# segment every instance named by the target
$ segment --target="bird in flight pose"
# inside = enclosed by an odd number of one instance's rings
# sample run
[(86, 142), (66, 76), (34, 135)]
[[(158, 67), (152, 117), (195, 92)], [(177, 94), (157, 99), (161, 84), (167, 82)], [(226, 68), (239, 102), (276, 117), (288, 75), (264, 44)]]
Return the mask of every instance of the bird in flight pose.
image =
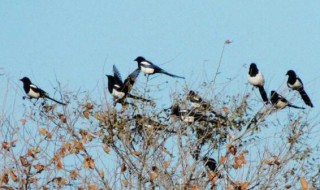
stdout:
[(66, 105), (65, 103), (61, 102), (50, 97), (49, 96), (45, 91), (37, 87), (36, 85), (32, 84), (31, 80), (27, 77), (23, 77), (23, 78), (19, 80), (23, 82), (23, 87), (26, 94), (28, 95), (29, 99), (35, 98), (36, 99), (42, 98), (46, 98), (51, 100), (57, 103), (62, 105)]
[(257, 67), (258, 66), (254, 63), (251, 63), (249, 69), (249, 71), (247, 77), (248, 82), (255, 87), (257, 87), (258, 88), (262, 98), (265, 103), (268, 104), (269, 102), (266, 91), (265, 92), (264, 85), (264, 78), (262, 74)]
[(135, 96), (131, 94), (130, 93), (131, 90), (134, 84), (136, 79), (138, 76), (140, 72), (140, 70), (139, 68), (134, 71), (122, 82), (122, 79), (120, 73), (116, 67), (117, 66), (113, 65), (113, 76), (111, 75), (106, 75), (108, 78), (108, 89), (110, 93), (114, 98), (115, 102), (115, 104), (118, 103), (124, 104), (126, 103), (125, 101), (126, 97), (127, 97), (144, 101), (149, 102), (151, 101), (140, 97)]
[(303, 84), (301, 80), (296, 74), (293, 70), (290, 70), (285, 74), (288, 75), (288, 79), (287, 84), (288, 87), (294, 90), (296, 90), (300, 93), (301, 97), (306, 105), (313, 107), (313, 105), (309, 97), (305, 91), (304, 88)]
[(178, 76), (167, 72), (151, 62), (145, 59), (144, 57), (140, 56), (133, 61), (136, 61), (138, 64), (138, 68), (142, 70), (145, 74), (150, 75), (157, 73), (160, 73), (165, 74), (172, 77), (178, 78), (185, 79), (184, 77)]
[(271, 99), (270, 97), (271, 102), (277, 110), (278, 109), (282, 109), (286, 107), (286, 106), (298, 109), (305, 109), (304, 107), (300, 107), (293, 105), (275, 91), (271, 91), (271, 97), (270, 95)]

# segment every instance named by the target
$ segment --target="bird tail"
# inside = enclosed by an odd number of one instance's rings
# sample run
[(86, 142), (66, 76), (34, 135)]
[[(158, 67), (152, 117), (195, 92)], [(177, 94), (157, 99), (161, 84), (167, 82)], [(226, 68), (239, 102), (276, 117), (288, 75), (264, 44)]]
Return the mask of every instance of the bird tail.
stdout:
[(313, 105), (309, 97), (306, 92), (305, 92), (303, 88), (302, 88), (298, 90), (301, 96), (301, 97), (305, 103), (307, 105), (311, 107), (313, 107)]
[(147, 99), (133, 95), (129, 93), (128, 96), (130, 98), (137, 99), (135, 100), (140, 100), (144, 102), (152, 102), (152, 100)]
[(290, 107), (298, 109), (306, 109), (303, 107), (301, 107), (290, 104), (288, 104), (288, 107)]
[(45, 95), (46, 98), (51, 100), (57, 103), (65, 106), (67, 104), (62, 102), (61, 102), (52, 98), (47, 95)]
[(260, 93), (263, 100), (267, 105), (269, 102), (266, 91), (265, 90), (263, 86), (258, 86), (259, 90)]
[(185, 77), (178, 76), (167, 72), (168, 71), (162, 70), (159, 72), (162, 73), (172, 77), (183, 79), (185, 79)]

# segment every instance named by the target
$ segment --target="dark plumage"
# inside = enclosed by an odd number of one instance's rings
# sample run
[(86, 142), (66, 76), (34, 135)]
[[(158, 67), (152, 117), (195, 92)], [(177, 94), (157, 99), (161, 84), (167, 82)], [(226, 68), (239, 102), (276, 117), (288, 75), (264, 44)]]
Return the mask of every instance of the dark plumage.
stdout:
[(247, 77), (248, 82), (252, 85), (258, 88), (262, 98), (265, 103), (268, 104), (269, 102), (266, 91), (265, 92), (264, 85), (264, 79), (262, 74), (257, 67), (258, 66), (254, 63), (251, 63), (249, 69), (249, 71)]
[(178, 104), (174, 104), (171, 108), (171, 115), (177, 116), (178, 117), (184, 122), (188, 123), (192, 123), (197, 121), (202, 122), (200, 121), (204, 121), (212, 123), (217, 123), (218, 121), (219, 120), (209, 118), (209, 117), (203, 114), (202, 113), (187, 109), (181, 109), (179, 105)]
[(130, 93), (131, 90), (134, 84), (136, 79), (138, 76), (140, 72), (140, 70), (139, 68), (134, 71), (122, 82), (122, 79), (120, 73), (116, 67), (117, 66), (113, 65), (113, 76), (111, 75), (106, 75), (108, 78), (108, 89), (111, 95), (114, 97), (115, 103), (121, 103), (121, 104), (125, 103), (125, 100), (127, 97), (140, 100), (149, 102), (150, 100), (145, 99), (140, 97), (135, 96), (131, 94)]
[(66, 104), (54, 99), (50, 97), (49, 96), (45, 91), (37, 87), (36, 85), (32, 84), (31, 80), (27, 77), (23, 77), (23, 78), (19, 80), (23, 82), (23, 87), (26, 94), (27, 94), (30, 99), (33, 98), (37, 99), (42, 98), (46, 98), (51, 100), (57, 103), (62, 105), (66, 105)]
[(217, 168), (217, 163), (215, 159), (207, 157), (204, 157), (203, 160), (204, 165), (209, 168), (212, 172), (215, 172)]
[(300, 107), (293, 105), (286, 100), (285, 98), (280, 95), (275, 91), (271, 91), (270, 99), (272, 104), (273, 104), (275, 108), (280, 109), (282, 109), (286, 107), (286, 106), (299, 109), (306, 109), (302, 107)]
[(313, 107), (313, 105), (309, 97), (305, 91), (304, 88), (302, 81), (296, 74), (293, 70), (290, 70), (285, 74), (289, 76), (288, 77), (287, 86), (292, 89), (298, 91), (300, 93), (301, 97), (307, 106)]
[(140, 56), (133, 61), (136, 61), (138, 64), (138, 68), (145, 73), (145, 74), (150, 75), (157, 73), (160, 73), (165, 74), (172, 77), (178, 78), (185, 79), (184, 77), (178, 76), (167, 72), (151, 62), (145, 59), (144, 57)]

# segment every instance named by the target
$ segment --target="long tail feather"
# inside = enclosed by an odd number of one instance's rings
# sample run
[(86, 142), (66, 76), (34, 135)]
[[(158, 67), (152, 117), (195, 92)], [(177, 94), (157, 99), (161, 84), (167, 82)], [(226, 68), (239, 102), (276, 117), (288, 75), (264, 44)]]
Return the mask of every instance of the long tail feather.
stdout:
[(313, 107), (313, 105), (309, 97), (306, 92), (305, 92), (303, 88), (302, 87), (299, 91), (299, 92), (301, 96), (301, 97), (305, 103), (307, 105), (311, 107)]
[(65, 103), (61, 102), (50, 97), (46, 95), (45, 97), (48, 99), (49, 99), (57, 103), (63, 105), (67, 105)]
[(306, 109), (303, 107), (301, 107), (290, 104), (288, 104), (288, 107), (290, 107), (298, 109)]
[(144, 102), (152, 102), (152, 100), (146, 99), (141, 97), (135, 96), (129, 93), (128, 96), (130, 98), (137, 99), (135, 100), (140, 100)]
[(183, 79), (185, 79), (185, 77), (178, 76), (167, 72), (168, 71), (163, 70), (162, 69), (160, 73), (162, 73), (172, 77)]
[(258, 86), (259, 91), (263, 100), (267, 105), (269, 102), (266, 91), (265, 90), (263, 86)]

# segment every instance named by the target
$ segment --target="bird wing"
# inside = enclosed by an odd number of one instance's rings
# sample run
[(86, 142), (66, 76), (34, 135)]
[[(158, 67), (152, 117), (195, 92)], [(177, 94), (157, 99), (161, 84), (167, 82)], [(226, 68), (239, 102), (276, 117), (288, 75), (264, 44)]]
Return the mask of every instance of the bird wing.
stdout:
[(121, 75), (119, 71), (116, 67), (117, 66), (113, 65), (113, 71), (114, 77), (116, 81), (116, 83), (121, 85), (122, 87), (123, 84)]
[(136, 79), (140, 73), (140, 69), (138, 68), (134, 71), (125, 79), (124, 84), (125, 91), (130, 92), (133, 86)]
[(34, 84), (30, 84), (30, 89), (35, 92), (40, 94), (40, 96), (47, 95), (47, 93), (43, 90), (39, 88), (35, 85)]

